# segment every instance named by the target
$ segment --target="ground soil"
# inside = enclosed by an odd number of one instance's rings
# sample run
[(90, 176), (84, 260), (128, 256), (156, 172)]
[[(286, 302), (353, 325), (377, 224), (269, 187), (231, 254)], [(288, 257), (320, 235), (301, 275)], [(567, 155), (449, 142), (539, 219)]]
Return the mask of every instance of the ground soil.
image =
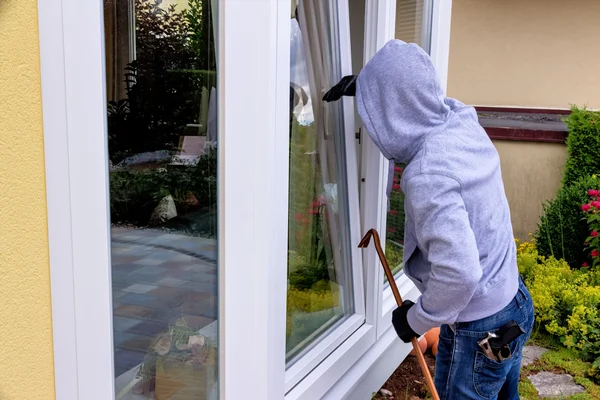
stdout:
[[(381, 388), (391, 391), (394, 397), (387, 397), (378, 392), (373, 399), (382, 400), (418, 400), (427, 398), (428, 392), (424, 377), (416, 358), (408, 356), (405, 360), (396, 370), (388, 380)], [(430, 354), (426, 354), (425, 358), (430, 370), (432, 377), (434, 372), (435, 359)]]

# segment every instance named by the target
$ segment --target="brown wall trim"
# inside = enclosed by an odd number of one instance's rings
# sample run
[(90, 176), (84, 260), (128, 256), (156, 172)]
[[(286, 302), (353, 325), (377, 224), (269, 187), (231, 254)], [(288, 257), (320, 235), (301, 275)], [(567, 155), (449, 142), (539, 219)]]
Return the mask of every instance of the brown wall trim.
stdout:
[(503, 107), (485, 106), (475, 106), (475, 109), (479, 112), (491, 112), (514, 113), (542, 114), (545, 114), (570, 115), (571, 111), (566, 109), (553, 109), (531, 108)]
[(495, 140), (522, 141), (548, 143), (558, 143), (565, 144), (567, 137), (567, 132), (555, 131), (549, 131), (511, 128), (487, 127), (485, 129), (490, 139)]

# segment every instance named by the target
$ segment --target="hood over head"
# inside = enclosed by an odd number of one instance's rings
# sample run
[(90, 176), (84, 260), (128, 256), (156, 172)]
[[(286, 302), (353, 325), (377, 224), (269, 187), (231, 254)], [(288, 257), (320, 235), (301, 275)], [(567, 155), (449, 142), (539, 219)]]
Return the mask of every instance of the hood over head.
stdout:
[(444, 128), (452, 112), (451, 107), (452, 103), (447, 100), (442, 90), (430, 57), (419, 46), (398, 40), (392, 40), (385, 45), (367, 64), (360, 73), (357, 79), (356, 95), (359, 114), (372, 139), (387, 159), (400, 163), (409, 163), (415, 155), (428, 135)]

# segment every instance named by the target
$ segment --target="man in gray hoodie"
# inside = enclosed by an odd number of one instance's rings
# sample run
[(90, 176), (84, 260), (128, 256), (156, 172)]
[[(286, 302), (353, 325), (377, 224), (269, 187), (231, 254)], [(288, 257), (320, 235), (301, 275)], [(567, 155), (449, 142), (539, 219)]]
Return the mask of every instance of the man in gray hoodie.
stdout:
[[(405, 343), (435, 327), (441, 327), (435, 375), (436, 386), (442, 399), (517, 399), (522, 349), (532, 330), (534, 315), (531, 297), (519, 277), (509, 208), (505, 194), (497, 151), (478, 121), (475, 109), (444, 95), (429, 57), (419, 46), (395, 40), (385, 45), (368, 63), (357, 77), (355, 89), (359, 114), (371, 138), (388, 160), (406, 165), (400, 182), (405, 195), (404, 271), (422, 293), (416, 303), (406, 302), (394, 311), (392, 321), (397, 334)], [(486, 353), (482, 339), (498, 336), (502, 350)], [(521, 333), (508, 339), (504, 329), (512, 323)]]

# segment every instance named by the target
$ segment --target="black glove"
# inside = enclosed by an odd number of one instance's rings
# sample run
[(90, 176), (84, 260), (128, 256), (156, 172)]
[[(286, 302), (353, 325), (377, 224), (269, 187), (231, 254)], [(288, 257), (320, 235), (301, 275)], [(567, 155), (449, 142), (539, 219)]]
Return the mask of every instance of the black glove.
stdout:
[(350, 75), (344, 77), (333, 87), (323, 96), (323, 101), (330, 102), (339, 100), (343, 96), (347, 96), (351, 97), (355, 96), (356, 90), (356, 83), (357, 75)]
[(395, 330), (397, 334), (404, 343), (409, 343), (411, 339), (419, 336), (410, 326), (407, 319), (407, 314), (409, 310), (414, 304), (411, 300), (405, 300), (402, 305), (394, 310), (392, 314), (392, 323)]

